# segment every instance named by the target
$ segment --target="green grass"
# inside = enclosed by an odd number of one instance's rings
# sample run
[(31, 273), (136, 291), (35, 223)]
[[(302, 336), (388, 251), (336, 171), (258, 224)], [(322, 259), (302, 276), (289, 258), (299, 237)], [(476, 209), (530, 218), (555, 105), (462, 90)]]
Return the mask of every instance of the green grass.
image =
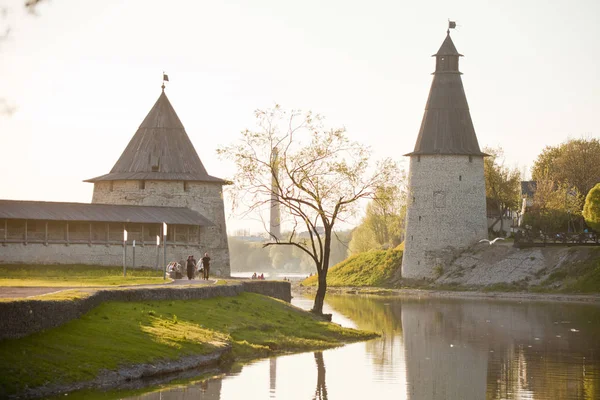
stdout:
[(551, 273), (547, 279), (542, 282), (542, 287), (557, 287), (557, 292), (568, 293), (600, 293), (600, 259), (592, 259), (569, 265)]
[(127, 365), (174, 359), (191, 354), (207, 354), (231, 344), (233, 358), (249, 358), (268, 355), (278, 351), (296, 351), (332, 347), (347, 341), (363, 340), (377, 336), (372, 333), (343, 328), (335, 324), (323, 322), (311, 314), (291, 306), (284, 302), (252, 293), (245, 293), (235, 297), (182, 301), (125, 302), (108, 302), (94, 309), (80, 318), (57, 328), (18, 339), (0, 340), (0, 397), (19, 392), (28, 387), (34, 387), (50, 383), (69, 383), (94, 379), (102, 369), (114, 370)]
[[(401, 267), (402, 257), (403, 251), (395, 249), (383, 250), (365, 252), (351, 257), (344, 261), (334, 266), (328, 271), (327, 280), (328, 286), (388, 286), (391, 280)], [(303, 280), (302, 284), (306, 286), (316, 285), (318, 279), (316, 275)]]
[(63, 290), (57, 293), (46, 294), (35, 296), (31, 296), (26, 298), (20, 299), (0, 299), (0, 301), (18, 301), (23, 300), (27, 301), (31, 300), (52, 301), (70, 301), (77, 300), (89, 297), (93, 292), (87, 292), (75, 289), (71, 290)]
[(0, 266), (0, 286), (11, 287), (44, 287), (48, 286), (59, 287), (78, 287), (135, 285), (164, 283), (162, 271), (146, 268), (127, 269), (127, 276), (123, 277), (123, 267), (115, 267), (80, 265), (35, 265), (14, 264)]

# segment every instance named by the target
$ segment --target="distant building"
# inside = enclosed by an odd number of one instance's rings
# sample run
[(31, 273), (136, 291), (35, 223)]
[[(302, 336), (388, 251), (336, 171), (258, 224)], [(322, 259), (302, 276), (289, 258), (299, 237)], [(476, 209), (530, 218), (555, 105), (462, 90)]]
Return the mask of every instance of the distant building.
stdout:
[(405, 278), (431, 278), (435, 276), (437, 266), (442, 267), (460, 249), (468, 247), (483, 238), (487, 238), (487, 229), (484, 166), (483, 159), (486, 154), (481, 152), (471, 118), (459, 70), (459, 54), (448, 33), (436, 55), (436, 67), (420, 130), (413, 152), (405, 155), (410, 157), (410, 168), (408, 180), (409, 196), (406, 221), (406, 236), (401, 275)]
[[(226, 276), (230, 275), (222, 186), (228, 182), (208, 174), (164, 91), (165, 88), (109, 174), (86, 180), (94, 185), (92, 204), (0, 200), (0, 263), (83, 264), (122, 265), (124, 230), (127, 230), (128, 247), (136, 241), (136, 266), (162, 266), (162, 248), (160, 258), (156, 247), (157, 236), (162, 241), (162, 225), (167, 223), (167, 261), (186, 259), (188, 254), (194, 254), (198, 260), (205, 251), (211, 255), (211, 270), (217, 275)], [(129, 251), (128, 265), (132, 263), (132, 251)]]
[(518, 224), (520, 227), (522, 224), (523, 218), (529, 207), (533, 206), (533, 201), (535, 193), (537, 189), (537, 181), (521, 181), (521, 194), (522, 202), (520, 214)]

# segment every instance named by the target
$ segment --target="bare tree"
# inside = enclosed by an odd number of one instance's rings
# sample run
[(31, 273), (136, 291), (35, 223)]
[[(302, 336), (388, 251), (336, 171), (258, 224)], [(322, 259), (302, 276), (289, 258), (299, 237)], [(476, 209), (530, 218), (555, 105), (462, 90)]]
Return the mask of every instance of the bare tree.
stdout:
[[(314, 263), (318, 276), (318, 288), (312, 312), (321, 315), (327, 286), (326, 281), (330, 258), (332, 241), (335, 235), (334, 227), (337, 222), (346, 220), (356, 211), (359, 200), (373, 197), (376, 188), (399, 179), (397, 164), (388, 159), (378, 163), (371, 169), (369, 149), (361, 144), (350, 141), (343, 128), (325, 130), (321, 116), (296, 111), (286, 112), (277, 105), (273, 109), (256, 111), (258, 130), (245, 130), (237, 143), (217, 150), (220, 155), (235, 162), (237, 170), (233, 180), (233, 190), (234, 208), (245, 203), (247, 214), (268, 210), (272, 196), (281, 207), (283, 224), (288, 224), (291, 234), (281, 238), (272, 236), (264, 246), (284, 245), (296, 247), (308, 255)], [(277, 161), (273, 162), (275, 151), (278, 155)]]

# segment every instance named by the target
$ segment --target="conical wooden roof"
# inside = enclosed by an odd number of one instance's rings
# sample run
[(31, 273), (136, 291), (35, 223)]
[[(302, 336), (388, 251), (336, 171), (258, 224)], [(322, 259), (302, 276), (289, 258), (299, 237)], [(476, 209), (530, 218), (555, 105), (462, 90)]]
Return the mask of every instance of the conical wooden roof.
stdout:
[(189, 181), (208, 181), (226, 183), (222, 179), (210, 176), (203, 165), (181, 122), (163, 89), (161, 94), (114, 166), (109, 174), (86, 180), (88, 182), (119, 180), (166, 180)]
[(458, 53), (458, 52), (450, 36), (448, 31), (447, 35), (444, 41), (440, 47), (437, 53), (432, 56), (436, 56), (453, 55), (459, 56), (463, 56), (462, 54)]
[(481, 152), (473, 125), (458, 65), (458, 57), (463, 56), (457, 51), (448, 33), (436, 56), (436, 71), (434, 75), (421, 126), (413, 152), (406, 154), (406, 156), (419, 155), (468, 155), (485, 156), (486, 154)]

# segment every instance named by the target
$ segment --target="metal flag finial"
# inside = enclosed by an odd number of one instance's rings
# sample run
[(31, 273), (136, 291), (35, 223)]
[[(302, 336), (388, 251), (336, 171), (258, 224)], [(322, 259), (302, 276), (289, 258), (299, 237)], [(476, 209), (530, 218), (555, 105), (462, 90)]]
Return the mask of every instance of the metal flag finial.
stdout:
[(450, 30), (451, 29), (455, 29), (456, 27), (456, 22), (454, 21), (452, 21), (448, 19), (448, 27), (447, 34), (449, 34)]
[(161, 87), (164, 93), (165, 86), (165, 82), (168, 81), (169, 81), (168, 75), (163, 71), (163, 82)]

